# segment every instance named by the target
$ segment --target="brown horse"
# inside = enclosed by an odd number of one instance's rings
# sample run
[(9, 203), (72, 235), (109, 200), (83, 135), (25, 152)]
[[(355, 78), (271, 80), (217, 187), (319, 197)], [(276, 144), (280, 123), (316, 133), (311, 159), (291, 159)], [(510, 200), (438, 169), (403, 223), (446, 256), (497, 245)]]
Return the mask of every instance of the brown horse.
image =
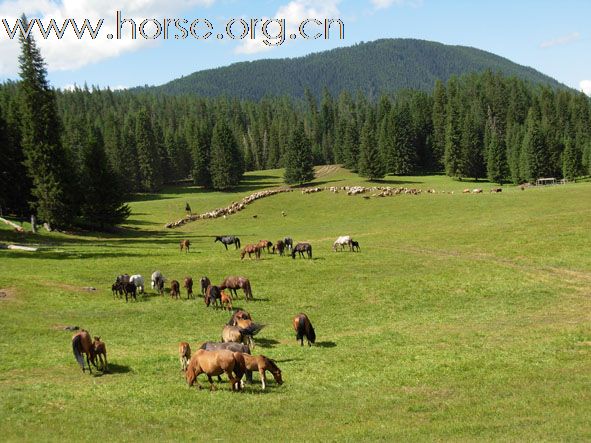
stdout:
[(282, 240), (278, 240), (275, 245), (275, 247), (277, 250), (280, 256), (283, 256), (284, 254), (285, 247), (286, 247), (284, 242)]
[(181, 370), (186, 372), (191, 356), (191, 351), (189, 343), (185, 342), (180, 342), (179, 345), (179, 358), (181, 365)]
[(291, 255), (294, 260), (296, 256), (296, 251), (302, 259), (303, 257), (304, 259), (304, 252), (306, 253), (309, 259), (312, 259), (312, 246), (308, 243), (298, 243), (293, 249)]
[(193, 282), (192, 278), (187, 276), (188, 277), (185, 277), (183, 282), (183, 286), (187, 291), (187, 299), (191, 298), (195, 298), (193, 296)]
[[(101, 341), (100, 337), (95, 336), (92, 344), (93, 346), (95, 362), (97, 357), (100, 365), (100, 370), (104, 372), (108, 371), (107, 353), (106, 348), (106, 344)], [(96, 363), (95, 366), (96, 368)]]
[(209, 278), (205, 276), (200, 279), (201, 291), (202, 295), (205, 296), (207, 288), (207, 287), (211, 285), (211, 282)]
[(266, 387), (266, 371), (270, 371), (274, 378), (276, 383), (279, 385), (283, 384), (282, 375), (281, 371), (276, 364), (274, 360), (268, 358), (262, 355), (254, 356), (247, 354), (243, 354), (244, 359), (246, 368), (249, 371), (258, 371), (260, 375), (262, 387), (263, 391)]
[(223, 305), (221, 304), (222, 290), (217, 286), (213, 285), (209, 285), (207, 289), (205, 294), (204, 301), (208, 308), (211, 304), (216, 307), (220, 307)]
[(171, 290), (170, 292), (171, 298), (177, 298), (178, 300), (180, 293), (180, 285), (178, 281), (174, 280), (172, 280), (171, 283)]
[(303, 346), (303, 339), (305, 335), (309, 346), (314, 343), (315, 343), (316, 337), (315, 331), (309, 319), (306, 314), (300, 313), (294, 317), (293, 322), (293, 326), (296, 333), (296, 340), (301, 340), (301, 346)]
[(257, 245), (252, 244), (248, 244), (242, 249), (240, 254), (241, 260), (245, 257), (247, 253), (250, 259), (253, 253), (254, 254), (256, 259), (260, 259), (260, 254), (261, 248)]
[(256, 247), (257, 246), (262, 250), (266, 248), (268, 253), (272, 252), (270, 248), (274, 245), (273, 244), (271, 241), (267, 240), (261, 240), (257, 243)]
[(180, 252), (182, 252), (184, 248), (188, 254), (189, 253), (190, 245), (190, 240), (186, 239), (184, 239), (180, 241)]
[(200, 348), (191, 358), (186, 373), (186, 380), (190, 388), (195, 382), (200, 390), (202, 388), (196, 378), (203, 373), (207, 375), (211, 390), (215, 390), (212, 378), (212, 376), (218, 376), (224, 373), (228, 376), (232, 390), (239, 391), (242, 386), (241, 379), (246, 370), (243, 354), (239, 352), (234, 352), (227, 350), (207, 351)]
[(221, 294), (221, 303), (222, 307), (230, 311), (233, 309), (232, 304), (232, 299), (231, 295), (226, 293), (227, 292), (222, 291)]
[(229, 289), (234, 294), (234, 298), (237, 298), (237, 294), (236, 289), (242, 288), (244, 292), (245, 296), (245, 300), (253, 300), (253, 297), (250, 283), (248, 279), (244, 277), (240, 276), (227, 276), (224, 280), (220, 285), (220, 290)]
[(241, 309), (238, 309), (232, 316), (228, 322), (227, 324), (231, 326), (236, 326), (238, 320), (252, 320), (252, 316), (248, 312)]
[(97, 369), (94, 357), (94, 348), (91, 339), (90, 335), (87, 330), (82, 329), (72, 337), (72, 347), (74, 355), (84, 373), (85, 371), (84, 359), (82, 354), (86, 354), (86, 362), (88, 366), (89, 372), (92, 373), (90, 365), (91, 362)]

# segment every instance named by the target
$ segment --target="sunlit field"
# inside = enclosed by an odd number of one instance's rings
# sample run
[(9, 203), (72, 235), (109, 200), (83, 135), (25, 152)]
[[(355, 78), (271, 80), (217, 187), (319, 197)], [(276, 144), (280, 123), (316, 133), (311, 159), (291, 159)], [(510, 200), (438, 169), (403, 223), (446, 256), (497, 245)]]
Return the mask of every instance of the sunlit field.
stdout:
[[(591, 182), (539, 188), (504, 187), (503, 193), (490, 193), (491, 183), (458, 182), (442, 176), (390, 177), (376, 185), (436, 190), (434, 194), (366, 198), (327, 191), (304, 195), (298, 190), (258, 200), (239, 213), (225, 218), (195, 221), (175, 230), (164, 229), (165, 223), (184, 217), (187, 202), (195, 214), (228, 205), (258, 190), (282, 186), (282, 170), (248, 173), (240, 188), (230, 193), (211, 193), (190, 186), (165, 188), (161, 194), (138, 196), (130, 205), (133, 213), (122, 230), (114, 233), (46, 233), (18, 235), (1, 225), (0, 242), (39, 245), (38, 253), (0, 249), (0, 433), (3, 441), (251, 440), (255, 441), (414, 440), (591, 440)], [(218, 285), (226, 275), (243, 275), (251, 280), (255, 301), (245, 302), (241, 291), (234, 305), (248, 310), (265, 327), (255, 338), (255, 352), (276, 359), (286, 383), (279, 387), (271, 379), (263, 392), (257, 376), (241, 393), (232, 393), (226, 380), (210, 393), (206, 377), (199, 377), (205, 389), (187, 388), (177, 355), (178, 341), (189, 341), (194, 351), (203, 340), (219, 340), (228, 312), (205, 307), (202, 298), (177, 300), (156, 295), (147, 284), (147, 294), (134, 303), (112, 297), (110, 286), (119, 273), (138, 273), (147, 278), (158, 269), (170, 280), (191, 276), (196, 282), (205, 275)], [(313, 260), (263, 253), (260, 260), (240, 259), (238, 251), (213, 242), (213, 235), (238, 235), (243, 244), (288, 237), (313, 244)], [(72, 354), (70, 326), (76, 325), (106, 341), (111, 372), (82, 373)], [(317, 332), (316, 345), (302, 347), (296, 342), (290, 319), (301, 311), (308, 314)], [(369, 185), (343, 169), (322, 168), (314, 186)], [(332, 243), (339, 235), (350, 235), (361, 244), (361, 252), (332, 252)], [(179, 240), (191, 239), (191, 253), (179, 252)], [(483, 188), (483, 194), (462, 194), (464, 189)]]

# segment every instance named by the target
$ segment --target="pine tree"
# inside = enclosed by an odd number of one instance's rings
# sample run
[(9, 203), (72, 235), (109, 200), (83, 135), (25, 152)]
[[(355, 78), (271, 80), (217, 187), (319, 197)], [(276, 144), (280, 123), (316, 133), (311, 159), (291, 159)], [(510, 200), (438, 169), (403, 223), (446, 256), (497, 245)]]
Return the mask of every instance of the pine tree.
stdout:
[(434, 166), (439, 170), (443, 170), (444, 166), (444, 157), (446, 142), (446, 132), (447, 124), (446, 119), (447, 99), (445, 85), (438, 79), (435, 84), (433, 95), (433, 109), (432, 113), (433, 129), (433, 154)]
[(391, 115), (392, 121), (391, 125), (392, 135), (392, 150), (388, 158), (388, 172), (398, 175), (408, 175), (415, 171), (417, 160), (416, 150), (413, 144), (414, 138), (413, 127), (409, 108), (408, 104), (403, 104), (392, 109)]
[(351, 119), (346, 121), (345, 131), (343, 137), (343, 151), (345, 167), (355, 172), (357, 171), (359, 160), (359, 137), (355, 120)]
[(155, 192), (159, 189), (161, 185), (159, 169), (160, 154), (153, 131), (151, 120), (147, 110), (143, 108), (138, 113), (136, 117), (135, 137), (139, 171), (139, 179), (140, 191), (147, 192)]
[[(67, 154), (60, 141), (62, 127), (58, 113), (55, 93), (50, 87), (46, 78), (47, 74), (44, 61), (32, 36), (26, 38), (20, 36), (21, 54), (19, 58), (21, 80), (20, 85), (22, 129), (22, 145), (27, 172), (32, 181), (32, 206), (36, 211), (38, 218), (53, 226), (60, 227), (71, 225), (77, 212), (74, 184), (75, 183), (74, 170), (70, 165)], [(21, 19), (24, 23), (28, 23), (24, 14)]]
[(461, 112), (462, 104), (459, 98), (459, 87), (456, 79), (452, 78), (448, 84), (449, 93), (446, 114), (445, 144), (444, 161), (446, 174), (451, 177), (461, 178), (463, 174), (463, 162), (461, 146)]
[(539, 120), (539, 115), (533, 107), (529, 112), (526, 122), (526, 132), (523, 141), (521, 153), (521, 170), (523, 174), (523, 178), (530, 182), (534, 182), (539, 178), (547, 175), (549, 160), (549, 154), (546, 148), (544, 135), (541, 128)]
[(367, 178), (371, 181), (384, 178), (386, 171), (385, 163), (381, 155), (378, 147), (376, 138), (375, 119), (373, 111), (370, 111), (364, 124), (361, 132), (360, 143), (360, 150), (358, 170), (360, 175)]
[(581, 173), (582, 169), (582, 156), (580, 151), (577, 146), (570, 137), (567, 137), (564, 143), (565, 148), (562, 154), (562, 167), (563, 177), (569, 180), (573, 180), (577, 178)]
[(285, 167), (284, 180), (286, 184), (292, 185), (296, 184), (301, 185), (314, 179), (314, 160), (310, 141), (305, 132), (303, 123), (299, 121), (296, 125), (290, 136), (286, 149), (285, 156)]
[(210, 188), (212, 184), (210, 170), (209, 171), (210, 156), (211, 132), (207, 122), (202, 120), (194, 126), (191, 136), (189, 136), (191, 149), (192, 161), (193, 163), (191, 173), (193, 181), (196, 185), (202, 186), (206, 188)]
[(230, 127), (226, 124), (224, 120), (220, 119), (214, 127), (211, 142), (211, 150), (210, 171), (213, 190), (227, 190), (238, 185), (244, 173), (244, 162), (241, 152)]
[(461, 155), (463, 159), (462, 166), (463, 170), (462, 175), (468, 177), (472, 177), (477, 180), (485, 176), (485, 168), (484, 155), (482, 147), (483, 143), (481, 132), (481, 125), (478, 118), (476, 109), (472, 108), (464, 117), (461, 138)]
[(92, 226), (97, 226), (102, 229), (122, 223), (130, 214), (130, 208), (124, 203), (126, 193), (108, 161), (104, 149), (104, 142), (100, 132), (97, 128), (93, 128), (88, 132), (87, 139), (82, 154), (82, 165), (81, 184), (83, 199), (82, 198), (81, 214), (84, 224)]
[(506, 150), (499, 133), (498, 129), (496, 125), (496, 121), (490, 113), (486, 125), (486, 134), (485, 139), (487, 144), (486, 148), (487, 160), (487, 174), (489, 181), (502, 185), (507, 177), (507, 169)]

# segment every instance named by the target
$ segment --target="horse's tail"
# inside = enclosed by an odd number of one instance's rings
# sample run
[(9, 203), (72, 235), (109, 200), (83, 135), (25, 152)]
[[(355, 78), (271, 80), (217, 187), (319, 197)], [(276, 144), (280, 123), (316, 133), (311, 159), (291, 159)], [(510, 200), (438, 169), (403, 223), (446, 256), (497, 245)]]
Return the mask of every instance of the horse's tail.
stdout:
[(244, 283), (244, 288), (245, 293), (248, 297), (248, 298), (252, 300), (253, 297), (250, 283), (247, 279)]
[(265, 327), (265, 325), (256, 323), (251, 323), (250, 325), (245, 328), (241, 328), (239, 329), (240, 333), (244, 336), (245, 335), (253, 336), (257, 334), (261, 330)]
[(84, 370), (84, 361), (83, 356), (80, 349), (81, 347), (81, 337), (80, 335), (76, 335), (72, 340), (72, 346), (74, 355), (78, 363), (83, 370)]
[(303, 318), (299, 316), (296, 320), (296, 340), (302, 340), (304, 336), (306, 331), (305, 322)]
[(306, 334), (308, 339), (311, 343), (315, 343), (316, 337), (315, 331), (311, 323), (308, 320), (308, 327), (307, 334)]
[(312, 258), (312, 247), (310, 244), (309, 249), (309, 257)]
[(235, 241), (239, 249), (241, 246), (240, 239), (237, 237), (236, 236)]
[(202, 343), (200, 347), (197, 349), (201, 349), (206, 350), (207, 346), (207, 343), (209, 342), (205, 342), (203, 343)]

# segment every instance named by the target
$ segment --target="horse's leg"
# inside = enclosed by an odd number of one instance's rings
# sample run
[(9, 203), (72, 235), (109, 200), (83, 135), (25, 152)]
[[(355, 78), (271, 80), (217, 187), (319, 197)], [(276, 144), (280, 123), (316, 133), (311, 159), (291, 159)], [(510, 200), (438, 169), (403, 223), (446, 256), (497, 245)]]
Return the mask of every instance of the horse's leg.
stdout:
[(240, 386), (238, 383), (239, 380), (233, 376), (232, 371), (229, 369), (228, 369), (225, 371), (230, 381), (231, 389), (232, 391), (236, 390), (240, 390)]
[(207, 377), (208, 375), (208, 380), (210, 384), (210, 390), (212, 391), (216, 390), (212, 377), (208, 374)]
[(266, 386), (266, 373), (264, 369), (259, 369), (259, 372), (261, 380), (262, 385), (262, 389), (265, 390)]

